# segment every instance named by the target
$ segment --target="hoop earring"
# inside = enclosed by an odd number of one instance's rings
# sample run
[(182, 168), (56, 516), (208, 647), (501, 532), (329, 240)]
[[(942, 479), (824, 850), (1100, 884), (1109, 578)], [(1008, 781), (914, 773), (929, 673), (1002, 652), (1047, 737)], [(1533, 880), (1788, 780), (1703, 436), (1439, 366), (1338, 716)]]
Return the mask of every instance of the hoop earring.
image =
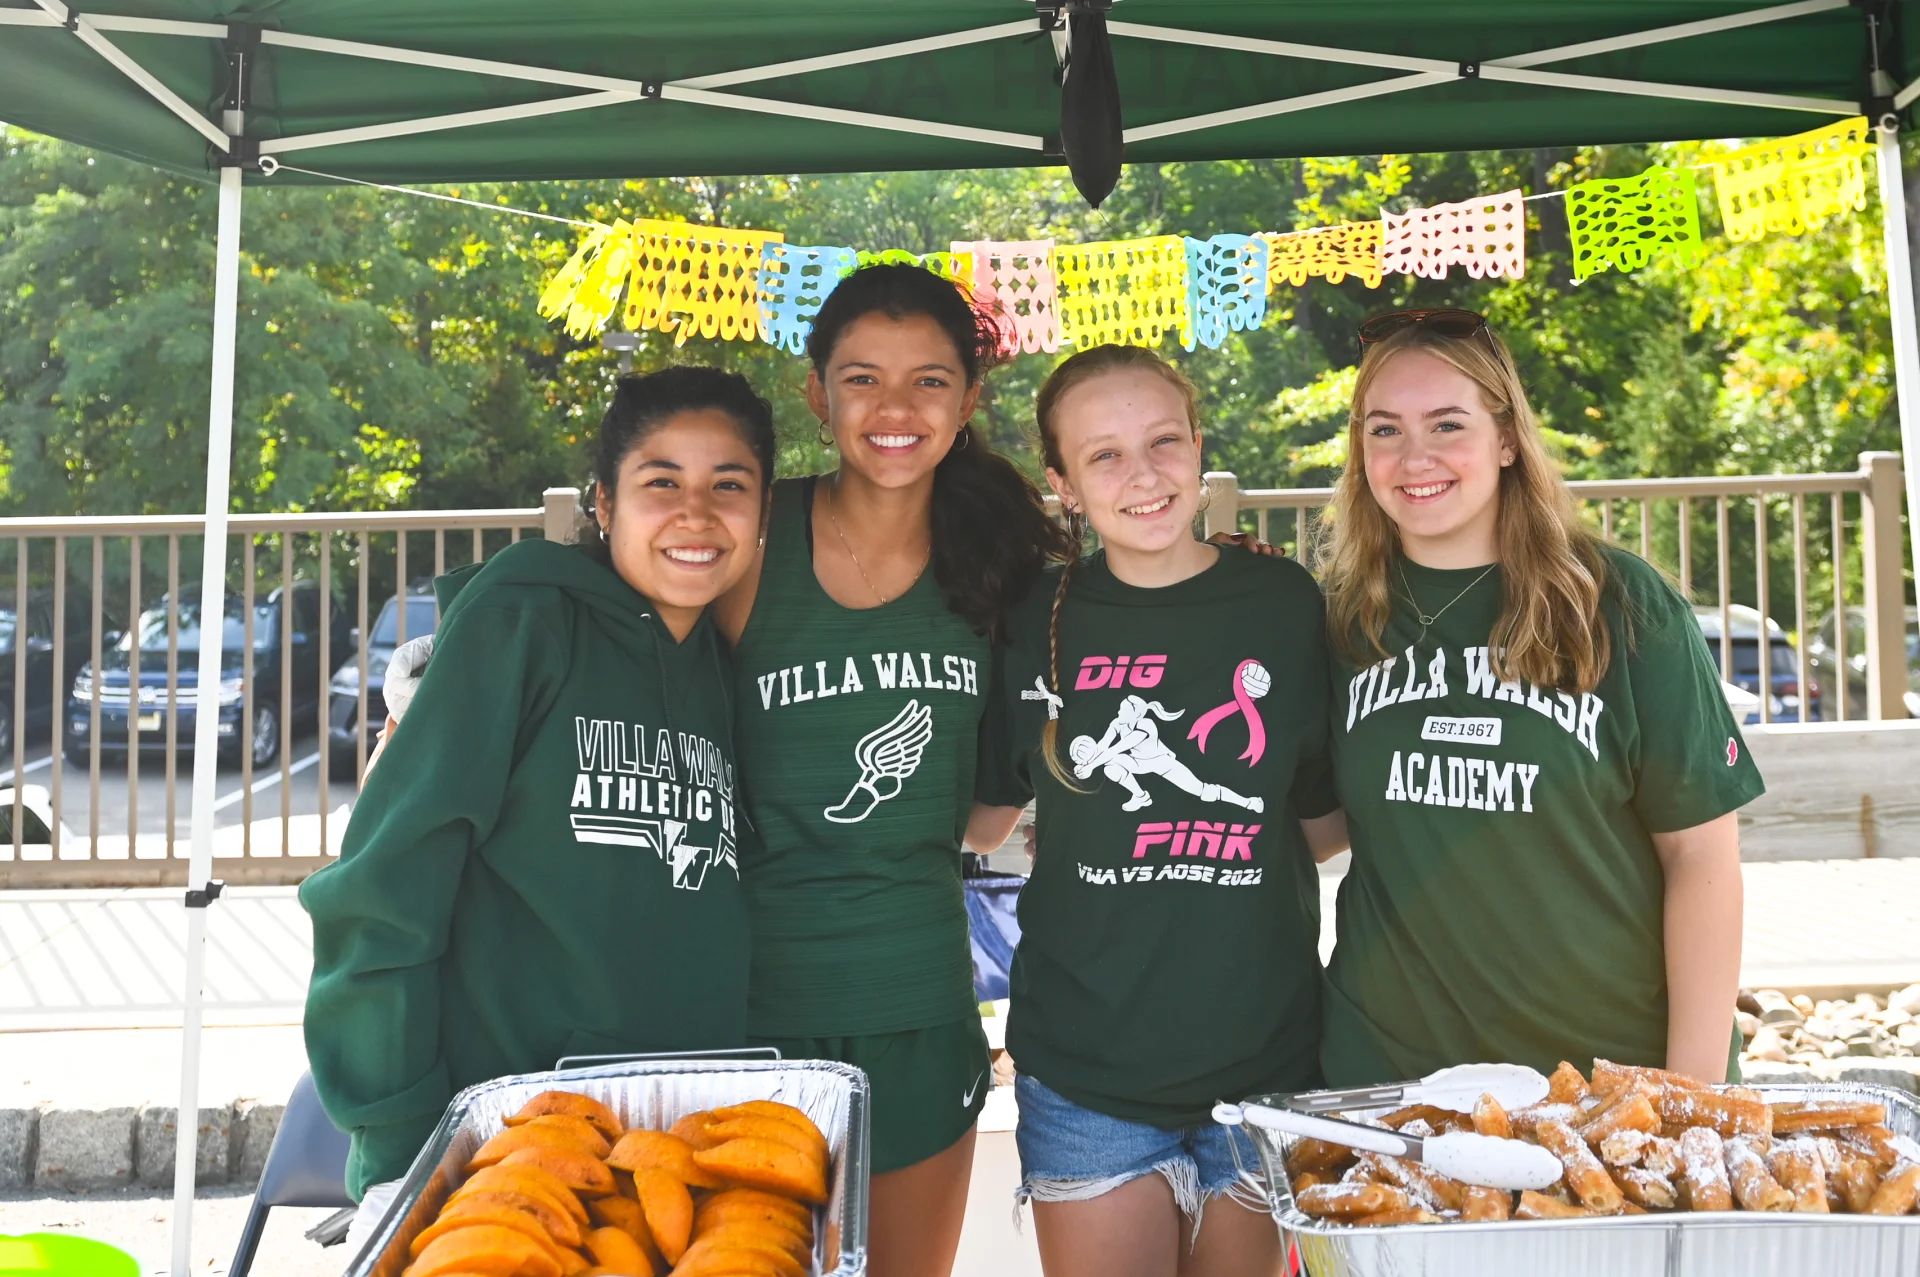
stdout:
[(1206, 512), (1210, 507), (1213, 496), (1213, 492), (1210, 485), (1203, 475), (1201, 483), (1201, 498), (1197, 510), (1200, 514)]
[(817, 435), (820, 446), (831, 448), (835, 446), (835, 442), (831, 432), (823, 420), (819, 425)]
[(970, 446), (972, 435), (970, 424), (963, 424), (958, 433), (957, 441), (952, 450), (957, 452), (966, 450)]

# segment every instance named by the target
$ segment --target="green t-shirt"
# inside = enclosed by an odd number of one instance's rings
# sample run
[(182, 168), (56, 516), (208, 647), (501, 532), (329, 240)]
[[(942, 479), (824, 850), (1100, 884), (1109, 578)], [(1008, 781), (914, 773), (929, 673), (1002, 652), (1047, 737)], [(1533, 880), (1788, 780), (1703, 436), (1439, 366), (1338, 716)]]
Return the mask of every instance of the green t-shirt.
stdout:
[(1080, 1105), (1115, 1117), (1173, 1127), (1204, 1123), (1217, 1100), (1310, 1087), (1316, 1077), (1320, 994), (1318, 878), (1298, 820), (1324, 815), (1337, 805), (1326, 764), (1328, 696), (1323, 606), (1316, 584), (1299, 565), (1224, 547), (1207, 571), (1166, 588), (1122, 584), (1098, 554), (1076, 570), (1059, 617), (1060, 750), (1080, 789), (1069, 789), (1051, 774), (1040, 751), (1047, 710), (1048, 634), (1056, 574), (1049, 574), (1017, 608), (982, 740), (981, 801), (1017, 805), (1037, 791), (1037, 854), (1018, 908), (1022, 935), (1012, 969), (1008, 1050), (1021, 1069)]
[(973, 797), (979, 723), (990, 678), (991, 644), (951, 610), (930, 569), (900, 598), (870, 609), (846, 609), (826, 594), (815, 575), (808, 533), (812, 478), (775, 484), (764, 569), (752, 614), (734, 654), (738, 748), (751, 827), (742, 839), (742, 871), (754, 944), (748, 1022), (755, 1037), (819, 1037), (891, 1033), (947, 1023), (976, 1011), (962, 883), (959, 848)]
[[(1602, 608), (1612, 642), (1610, 668), (1594, 692), (1579, 695), (1494, 679), (1486, 647), (1503, 600), (1500, 569), (1430, 570), (1406, 561), (1382, 644), (1391, 655), (1361, 667), (1335, 657), (1333, 758), (1352, 838), (1353, 863), (1336, 899), (1337, 943), (1329, 968), (1323, 1064), (1330, 1086), (1354, 1086), (1418, 1077), (1463, 1061), (1512, 1061), (1547, 1071), (1564, 1058), (1584, 1067), (1595, 1056), (1638, 1065), (1665, 1065), (1667, 998), (1663, 929), (1664, 876), (1650, 834), (1694, 827), (1736, 809), (1763, 792), (1690, 607), (1650, 566), (1630, 553), (1608, 549), (1609, 586)], [(1407, 592), (1429, 613), (1445, 608), (1424, 638)]]

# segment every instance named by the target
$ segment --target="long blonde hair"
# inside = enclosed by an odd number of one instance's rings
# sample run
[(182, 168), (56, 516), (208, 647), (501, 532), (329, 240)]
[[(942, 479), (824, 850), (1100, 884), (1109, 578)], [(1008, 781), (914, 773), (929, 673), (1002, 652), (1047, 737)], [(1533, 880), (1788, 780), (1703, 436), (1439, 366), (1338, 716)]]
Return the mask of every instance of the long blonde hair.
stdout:
[(1510, 351), (1489, 328), (1464, 337), (1444, 335), (1413, 323), (1366, 350), (1356, 379), (1347, 426), (1348, 461), (1336, 487), (1333, 533), (1320, 555), (1332, 641), (1347, 658), (1364, 663), (1387, 655), (1380, 638), (1391, 614), (1400, 549), (1397, 528), (1373, 496), (1364, 465), (1366, 398), (1384, 365), (1403, 352), (1417, 349), (1444, 362), (1477, 384), (1485, 406), (1516, 454), (1499, 475), (1497, 542), (1504, 600), (1489, 640), (1491, 666), (1499, 677), (1569, 691), (1590, 692), (1606, 673), (1611, 655), (1609, 633), (1599, 605), (1610, 584), (1601, 541), (1579, 523), (1569, 491), (1551, 461)]
[[(1082, 350), (1056, 366), (1037, 393), (1035, 403), (1036, 422), (1044, 464), (1063, 477), (1067, 472), (1059, 442), (1056, 417), (1060, 400), (1074, 388), (1116, 371), (1144, 371), (1158, 376), (1182, 396), (1190, 428), (1199, 431), (1199, 401), (1197, 389), (1181, 372), (1148, 348), (1108, 344)], [(1062, 610), (1071, 580), (1086, 554), (1088, 525), (1083, 513), (1063, 509), (1069, 547), (1054, 593), (1048, 629), (1048, 685), (1056, 701), (1062, 696), (1059, 672), (1059, 629)], [(1061, 784), (1072, 790), (1079, 789), (1058, 754), (1058, 720), (1050, 716), (1042, 731), (1042, 751), (1048, 769)]]

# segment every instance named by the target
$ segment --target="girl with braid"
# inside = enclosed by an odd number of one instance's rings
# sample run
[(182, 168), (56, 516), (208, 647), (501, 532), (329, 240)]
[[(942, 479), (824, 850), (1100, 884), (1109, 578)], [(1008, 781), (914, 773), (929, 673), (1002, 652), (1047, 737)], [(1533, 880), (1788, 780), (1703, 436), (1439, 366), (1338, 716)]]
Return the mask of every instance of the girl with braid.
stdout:
[(1147, 349), (1103, 345), (1064, 360), (1041, 389), (1035, 406), (1047, 473), (1079, 547), (1090, 525), (1103, 549), (1073, 556), (1013, 609), (1000, 679), (983, 727), (979, 800), (1012, 812), (1037, 795), (1035, 867), (1018, 907), (1023, 936), (1012, 969), (1008, 1050), (1017, 1062), (1022, 1199), (1031, 1200), (1047, 1277), (1204, 1277), (1279, 1273), (1282, 1259), (1248, 1139), (1209, 1117), (1217, 1099), (1309, 1089), (1319, 1078), (1318, 882), (1313, 859), (1344, 847), (1347, 836), (1327, 765), (1327, 651), (1320, 591), (1299, 564), (1197, 539), (1192, 528), (1205, 500), (1194, 388)]

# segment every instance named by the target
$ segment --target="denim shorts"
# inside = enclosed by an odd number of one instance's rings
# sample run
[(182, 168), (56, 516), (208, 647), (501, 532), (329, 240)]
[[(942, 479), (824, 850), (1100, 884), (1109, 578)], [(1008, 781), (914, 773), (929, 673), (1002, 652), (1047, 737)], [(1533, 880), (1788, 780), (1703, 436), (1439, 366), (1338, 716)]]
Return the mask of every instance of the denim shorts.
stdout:
[(1249, 1137), (1239, 1129), (1212, 1123), (1173, 1130), (1113, 1117), (1079, 1106), (1025, 1073), (1017, 1075), (1015, 1096), (1019, 1113), (1016, 1137), (1022, 1176), (1017, 1201), (1086, 1201), (1148, 1174), (1159, 1173), (1168, 1180), (1181, 1213), (1197, 1219), (1207, 1201), (1224, 1194), (1258, 1212), (1268, 1209), (1257, 1154)]

